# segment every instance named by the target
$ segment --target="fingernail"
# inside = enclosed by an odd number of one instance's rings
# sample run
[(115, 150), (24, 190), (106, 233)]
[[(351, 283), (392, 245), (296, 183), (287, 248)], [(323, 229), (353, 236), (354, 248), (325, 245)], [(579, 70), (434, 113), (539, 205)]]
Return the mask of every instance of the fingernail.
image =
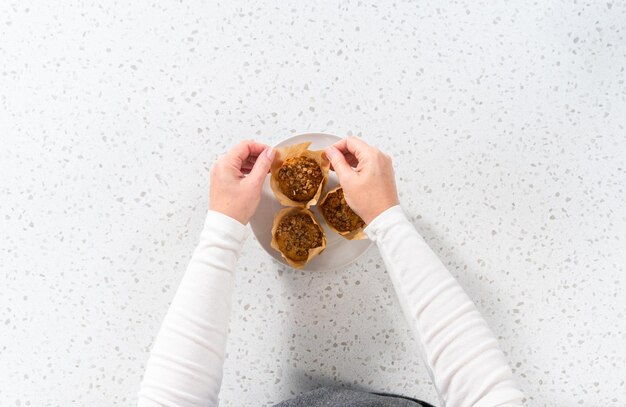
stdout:
[(273, 160), (273, 159), (275, 155), (275, 151), (272, 147), (268, 147), (265, 152), (266, 155), (268, 159)]
[(331, 146), (330, 146), (325, 149), (325, 152), (328, 157), (328, 158), (332, 160), (335, 156), (336, 157), (338, 152), (335, 147)]

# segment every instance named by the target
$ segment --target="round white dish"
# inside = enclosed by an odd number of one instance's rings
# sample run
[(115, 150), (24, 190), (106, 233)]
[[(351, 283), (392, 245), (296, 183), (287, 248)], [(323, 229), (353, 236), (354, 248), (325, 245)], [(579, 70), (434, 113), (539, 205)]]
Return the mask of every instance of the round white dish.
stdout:
[[(371, 243), (370, 239), (349, 241), (329, 229), (317, 207), (317, 205), (310, 208), (322, 226), (327, 240), (327, 246), (325, 250), (309, 262), (303, 269), (310, 271), (327, 271), (345, 267), (354, 261), (367, 250)], [(277, 201), (270, 187), (268, 174), (264, 183), (259, 206), (255, 214), (250, 221), (251, 228), (257, 239), (266, 252), (272, 256), (275, 260), (283, 264), (288, 265), (279, 252), (271, 247), (271, 230), (274, 218), (277, 212), (283, 208)], [(283, 147), (289, 145), (302, 143), (308, 141), (312, 142), (310, 150), (320, 150), (340, 140), (338, 136), (320, 133), (309, 133), (290, 137), (277, 144), (276, 147)], [(323, 197), (327, 191), (339, 185), (336, 174), (330, 170), (326, 188), (321, 197)]]

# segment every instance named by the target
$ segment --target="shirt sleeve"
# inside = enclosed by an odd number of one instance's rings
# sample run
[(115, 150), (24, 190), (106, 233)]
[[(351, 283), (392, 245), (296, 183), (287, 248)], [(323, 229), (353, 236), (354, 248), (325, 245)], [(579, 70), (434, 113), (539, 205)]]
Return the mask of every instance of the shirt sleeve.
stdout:
[(369, 224), (365, 231), (369, 238), (377, 243), (405, 315), (420, 344), (420, 352), (435, 385), (442, 405), (453, 407), (475, 406), (480, 407), (522, 406), (523, 395), (514, 382), (512, 372), (493, 334), (485, 321), (463, 289), (425, 242), (405, 216), (400, 206), (395, 206), (382, 213)]
[(234, 281), (234, 272), (237, 259), (248, 232), (246, 227), (232, 218), (215, 211), (209, 211), (197, 246), (154, 343), (139, 393), (138, 407), (157, 406), (216, 406), (220, 388)]

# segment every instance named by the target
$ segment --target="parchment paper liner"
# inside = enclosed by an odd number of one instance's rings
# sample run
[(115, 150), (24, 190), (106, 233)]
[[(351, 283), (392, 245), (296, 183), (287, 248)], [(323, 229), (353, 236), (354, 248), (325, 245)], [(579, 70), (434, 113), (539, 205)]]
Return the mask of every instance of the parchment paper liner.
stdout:
[[(317, 220), (314, 215), (310, 210), (301, 208), (283, 208), (276, 214), (271, 231), (272, 235), (271, 247), (280, 252), (282, 257), (286, 260), (289, 265), (299, 269), (303, 267), (313, 258), (324, 250), (327, 244), (325, 235), (322, 227)], [(299, 213), (303, 213), (311, 217), (314, 223), (319, 226), (319, 227), (322, 232), (322, 245), (308, 250), (308, 258), (304, 261), (295, 261), (287, 257), (280, 249), (277, 241), (275, 237), (278, 226), (283, 218), (289, 215)]]
[[(276, 198), (281, 205), (285, 206), (294, 207), (309, 208), (317, 203), (327, 182), (330, 163), (326, 156), (322, 150), (313, 151), (308, 149), (311, 143), (311, 141), (299, 144), (293, 145), (282, 148), (276, 148), (276, 153), (273, 161), (271, 167), (270, 186)], [(304, 156), (315, 160), (321, 168), (323, 178), (314, 197), (306, 202), (300, 202), (292, 200), (283, 193), (279, 185), (278, 178), (278, 171), (286, 159), (298, 156)]]
[(366, 239), (369, 237), (364, 233), (365, 226), (359, 228), (352, 231), (339, 231), (330, 223), (326, 217), (322, 208), (323, 204), (329, 196), (334, 193), (342, 187), (340, 186), (328, 191), (322, 200), (319, 202), (318, 207), (319, 211), (326, 222), (327, 225), (330, 229), (343, 237), (348, 240), (359, 240)]

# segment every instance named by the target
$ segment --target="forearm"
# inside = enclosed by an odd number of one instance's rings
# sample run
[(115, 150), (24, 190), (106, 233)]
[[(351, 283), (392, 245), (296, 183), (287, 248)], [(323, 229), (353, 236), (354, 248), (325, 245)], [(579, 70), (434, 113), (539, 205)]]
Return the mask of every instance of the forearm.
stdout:
[(514, 383), (511, 370), (493, 334), (472, 302), (458, 283), (428, 246), (405, 216), (400, 207), (396, 206), (379, 215), (366, 229), (366, 233), (377, 243), (406, 316), (421, 345), (422, 356), (432, 376), (441, 399), (448, 406), (521, 406), (522, 395)]
[(139, 406), (171, 405), (182, 406), (216, 406), (220, 386), (230, 311), (236, 261), (248, 231), (242, 224), (218, 212), (209, 211), (199, 243), (192, 257), (153, 346), (139, 394)]

